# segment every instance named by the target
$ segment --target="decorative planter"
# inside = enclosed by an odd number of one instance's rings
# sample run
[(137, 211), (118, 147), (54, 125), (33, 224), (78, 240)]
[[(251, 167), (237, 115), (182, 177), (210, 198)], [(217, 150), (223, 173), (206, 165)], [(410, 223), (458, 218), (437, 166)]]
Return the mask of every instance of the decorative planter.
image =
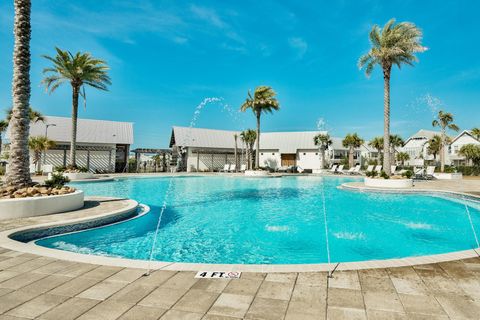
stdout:
[(408, 188), (413, 186), (413, 179), (377, 179), (367, 178), (367, 176), (364, 180), (365, 186), (369, 187), (382, 188)]
[(268, 171), (258, 170), (246, 170), (244, 174), (245, 174), (245, 176), (259, 177), (268, 176), (269, 174), (269, 172)]
[(14, 198), (10, 199), (4, 199), (0, 200), (0, 220), (29, 217), (66, 212), (79, 209), (84, 206), (84, 192), (80, 190), (76, 190), (75, 192), (63, 195), (57, 195), (41, 197)]
[(68, 173), (63, 173), (64, 176), (69, 178), (71, 182), (72, 181), (76, 180), (93, 179), (94, 177), (94, 175), (92, 173), (88, 172), (81, 172), (75, 173), (72, 172)]
[(436, 179), (443, 180), (458, 180), (463, 179), (462, 173), (434, 173), (433, 175)]

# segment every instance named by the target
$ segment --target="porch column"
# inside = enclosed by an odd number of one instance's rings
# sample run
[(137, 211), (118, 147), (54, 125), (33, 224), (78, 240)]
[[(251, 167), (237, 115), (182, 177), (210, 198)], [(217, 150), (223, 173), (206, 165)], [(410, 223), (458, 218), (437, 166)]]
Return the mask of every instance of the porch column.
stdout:
[(87, 170), (90, 171), (90, 150), (87, 150)]

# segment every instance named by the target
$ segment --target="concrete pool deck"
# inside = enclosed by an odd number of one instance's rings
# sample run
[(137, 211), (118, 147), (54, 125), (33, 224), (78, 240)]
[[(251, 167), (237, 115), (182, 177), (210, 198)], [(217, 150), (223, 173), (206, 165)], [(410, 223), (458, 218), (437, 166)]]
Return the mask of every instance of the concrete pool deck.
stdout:
[[(233, 320), (238, 319), (455, 319), (478, 319), (480, 312), (480, 257), (475, 257), (453, 261), (409, 266), (346, 271), (336, 271), (330, 280), (325, 272), (296, 272), (280, 273), (258, 272), (243, 272), (240, 279), (194, 279), (195, 272), (158, 270), (146, 278), (144, 269), (113, 266), (64, 260), (0, 248), (0, 320), (38, 319), (211, 319)], [(118, 210), (127, 205), (127, 200), (98, 199), (90, 201), (84, 211), (0, 222), (0, 230), (4, 231), (58, 220), (62, 217), (76, 218), (93, 216), (102, 212)], [(457, 184), (449, 187), (439, 181), (421, 182), (422, 188), (464, 192), (474, 194), (480, 190), (480, 181), (471, 180), (475, 183)]]

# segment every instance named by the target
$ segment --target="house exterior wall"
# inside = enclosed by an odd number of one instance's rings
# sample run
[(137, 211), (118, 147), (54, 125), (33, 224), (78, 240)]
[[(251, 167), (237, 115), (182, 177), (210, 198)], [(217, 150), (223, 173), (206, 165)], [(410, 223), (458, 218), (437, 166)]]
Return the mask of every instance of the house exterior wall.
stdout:
[(297, 153), (297, 166), (301, 167), (303, 169), (321, 169), (321, 155), (319, 151), (317, 150), (298, 150)]
[[(234, 164), (235, 160), (234, 149), (202, 149), (200, 153), (197, 153), (198, 150), (194, 148), (188, 148), (187, 151), (186, 163), (187, 167), (186, 168), (187, 172), (197, 172), (197, 163), (198, 165), (198, 171), (215, 171), (222, 170), (226, 164)], [(247, 162), (245, 153), (242, 155), (242, 149), (237, 149), (238, 155), (239, 170), (242, 163), (245, 164)]]
[(259, 161), (261, 167), (268, 167), (274, 169), (281, 167), (281, 153), (277, 150), (260, 150)]
[(463, 134), (451, 144), (450, 153), (450, 154), (454, 155), (458, 155), (458, 153), (462, 146), (469, 144), (480, 145), (480, 142), (469, 135), (467, 134)]

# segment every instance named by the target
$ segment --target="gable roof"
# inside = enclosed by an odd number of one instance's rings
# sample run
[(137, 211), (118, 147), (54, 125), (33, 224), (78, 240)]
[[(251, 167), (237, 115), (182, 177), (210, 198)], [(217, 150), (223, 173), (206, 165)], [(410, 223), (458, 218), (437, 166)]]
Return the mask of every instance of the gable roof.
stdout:
[(462, 136), (464, 135), (468, 135), (475, 140), (479, 142), (480, 142), (479, 138), (478, 140), (475, 136), (473, 136), (470, 130), (463, 130), (460, 134), (455, 137), (450, 143), (453, 143)]
[[(77, 143), (98, 143), (121, 144), (133, 144), (133, 123), (102, 120), (82, 119), (78, 119), (77, 126)], [(71, 118), (66, 117), (46, 116), (44, 122), (30, 123), (30, 136), (41, 136), (45, 135), (46, 124), (55, 124), (55, 126), (49, 126), (48, 131), (48, 138), (57, 142), (70, 142), (71, 138), (71, 126), (72, 128)]]
[[(241, 131), (234, 131), (184, 127), (173, 126), (170, 144), (170, 148), (174, 145), (187, 147), (208, 148), (218, 148), (225, 149), (234, 148), (234, 140), (233, 136), (236, 132), (239, 136)], [(314, 136), (320, 133), (326, 134), (326, 131), (302, 131), (298, 132), (262, 132), (260, 150), (278, 150), (282, 153), (296, 153), (298, 149), (318, 149), (313, 140)], [(241, 143), (239, 138), (239, 147)], [(337, 138), (332, 138), (333, 141)]]

